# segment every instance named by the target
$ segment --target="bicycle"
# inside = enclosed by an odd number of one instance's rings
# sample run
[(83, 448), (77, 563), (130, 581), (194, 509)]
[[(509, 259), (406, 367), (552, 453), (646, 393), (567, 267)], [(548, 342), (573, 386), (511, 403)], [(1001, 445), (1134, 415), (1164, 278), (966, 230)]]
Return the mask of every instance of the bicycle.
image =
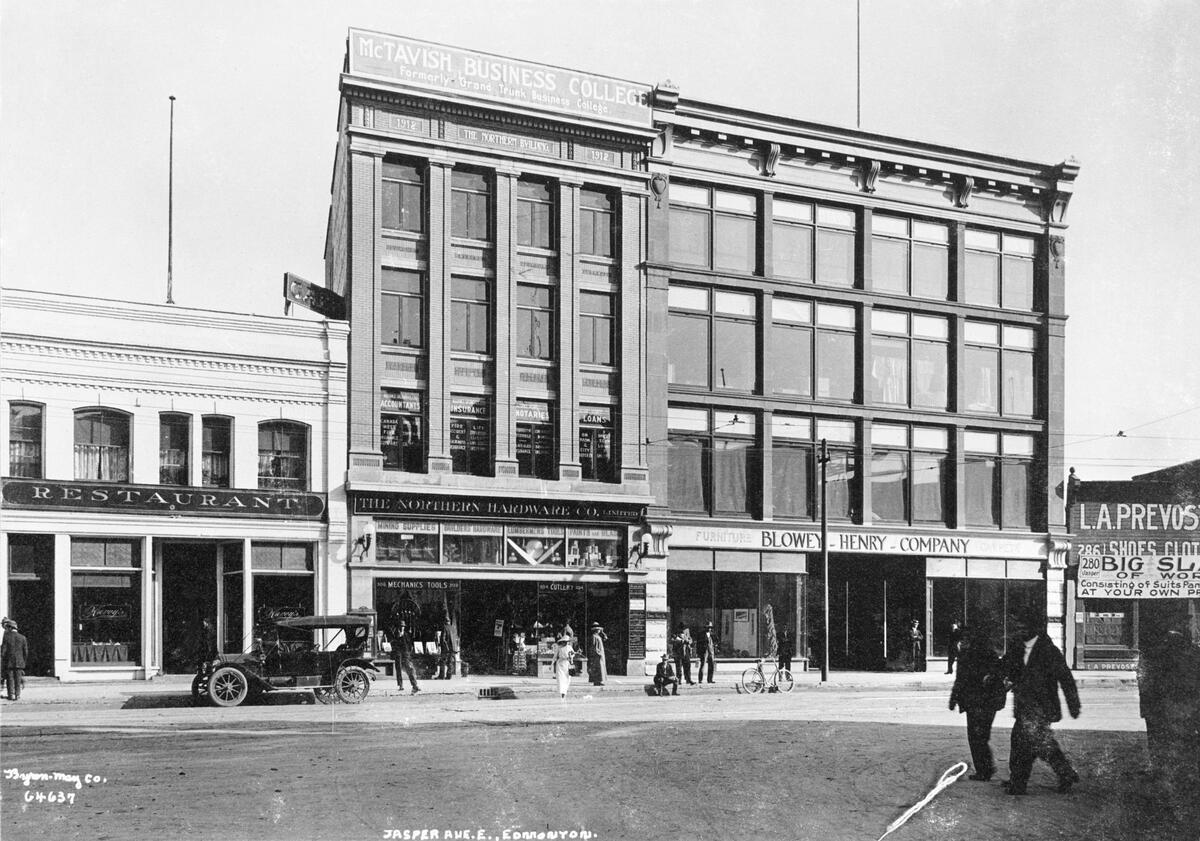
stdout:
[(769, 679), (763, 670), (764, 658), (758, 658), (755, 666), (744, 671), (741, 678), (741, 688), (748, 693), (773, 692), (790, 692), (794, 686), (794, 678), (788, 669), (779, 667), (777, 661), (771, 661), (775, 668)]

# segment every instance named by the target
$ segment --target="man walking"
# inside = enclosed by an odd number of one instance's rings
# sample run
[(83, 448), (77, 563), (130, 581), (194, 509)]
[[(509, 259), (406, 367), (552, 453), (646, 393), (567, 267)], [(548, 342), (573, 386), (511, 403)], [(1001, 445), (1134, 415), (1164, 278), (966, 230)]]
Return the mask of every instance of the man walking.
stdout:
[(714, 684), (714, 656), (717, 644), (712, 632), (713, 624), (709, 621), (695, 642), (699, 663), (696, 681), (702, 686), (705, 681), (705, 667), (707, 663), (707, 683)]
[(1050, 727), (1062, 718), (1059, 690), (1060, 685), (1071, 716), (1076, 719), (1080, 713), (1080, 702), (1075, 682), (1063, 655), (1046, 633), (1045, 619), (1037, 615), (1018, 623), (1018, 631), (1004, 658), (1005, 681), (1013, 692), (1015, 721), (1011, 736), (1010, 755), (1010, 779), (1005, 785), (1009, 795), (1024, 795), (1035, 758), (1041, 758), (1049, 764), (1058, 777), (1058, 791), (1065, 793), (1080, 779), (1060, 747)]
[(402, 690), (404, 685), (403, 674), (407, 673), (411, 686), (411, 690), (414, 695), (420, 691), (415, 678), (413, 639), (408, 630), (406, 621), (401, 618), (396, 625), (392, 635), (391, 645), (397, 683), (398, 688)]
[(19, 700), (24, 680), (24, 673), (28, 651), (27, 639), (19, 632), (17, 622), (4, 617), (3, 623), (3, 637), (0, 646), (0, 668), (2, 668), (7, 698), (13, 701)]
[(451, 679), (455, 673), (458, 645), (457, 632), (448, 612), (443, 617), (443, 625), (439, 633), (439, 667), (437, 679)]

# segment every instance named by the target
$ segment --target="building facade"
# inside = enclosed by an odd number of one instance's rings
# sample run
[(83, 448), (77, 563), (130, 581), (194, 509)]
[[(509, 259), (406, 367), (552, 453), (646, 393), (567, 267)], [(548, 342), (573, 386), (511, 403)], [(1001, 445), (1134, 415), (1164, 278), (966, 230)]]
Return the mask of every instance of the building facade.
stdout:
[[(803, 662), (823, 645), (819, 515), (823, 496), (830, 523), (830, 660), (833, 667), (898, 668), (914, 618), (933, 657), (943, 656), (953, 618), (1005, 635), (1009, 618), (1031, 606), (1044, 609), (1060, 643), (1064, 635), (1065, 515), (1057, 489), (1062, 479), (1065, 214), (1078, 170), (882, 136), (685, 99), (670, 83), (657, 87), (353, 29), (344, 70), (327, 244), (327, 286), (346, 298), (351, 326), (348, 483), (351, 603), (417, 619), (419, 640), (431, 645), (446, 614), (461, 630), (463, 660), (475, 671), (528, 671), (560, 626), (606, 626), (610, 670), (643, 671), (679, 625), (697, 634), (712, 622), (719, 661), (731, 667), (791, 644)], [(827, 482), (819, 481), (820, 441), (828, 447)]]
[(198, 660), (212, 650), (247, 651), (258, 628), (278, 617), (346, 610), (344, 456), (347, 326), (340, 322), (314, 322), (7, 289), (0, 310), (3, 365), (0, 437), (7, 445), (0, 552), (4, 559), (0, 611), (17, 620), (30, 643), (30, 673), (53, 675), (63, 680), (106, 680), (194, 672)]

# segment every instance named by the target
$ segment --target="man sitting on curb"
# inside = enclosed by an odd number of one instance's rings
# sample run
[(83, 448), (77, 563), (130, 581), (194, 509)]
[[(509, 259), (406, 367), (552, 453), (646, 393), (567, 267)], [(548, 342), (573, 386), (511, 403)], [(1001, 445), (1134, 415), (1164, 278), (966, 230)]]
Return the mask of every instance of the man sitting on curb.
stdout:
[(679, 682), (668, 654), (664, 653), (656, 669), (654, 683), (657, 695), (666, 697), (667, 693), (666, 689), (670, 685), (672, 695), (678, 695)]

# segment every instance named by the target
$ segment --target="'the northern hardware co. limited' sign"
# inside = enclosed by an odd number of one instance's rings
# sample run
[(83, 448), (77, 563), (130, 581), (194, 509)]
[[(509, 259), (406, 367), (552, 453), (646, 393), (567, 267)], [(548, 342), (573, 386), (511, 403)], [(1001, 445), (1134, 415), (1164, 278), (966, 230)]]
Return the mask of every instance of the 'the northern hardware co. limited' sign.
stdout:
[(77, 482), (64, 482), (18, 479), (2, 479), (3, 507), (16, 509), (67, 510), (204, 516), (318, 520), (325, 514), (325, 497), (321, 494), (262, 489), (251, 490)]
[(571, 70), (482, 53), (403, 37), (349, 29), (349, 72), (398, 82), (439, 93), (475, 98), (648, 128), (651, 124), (650, 86)]

